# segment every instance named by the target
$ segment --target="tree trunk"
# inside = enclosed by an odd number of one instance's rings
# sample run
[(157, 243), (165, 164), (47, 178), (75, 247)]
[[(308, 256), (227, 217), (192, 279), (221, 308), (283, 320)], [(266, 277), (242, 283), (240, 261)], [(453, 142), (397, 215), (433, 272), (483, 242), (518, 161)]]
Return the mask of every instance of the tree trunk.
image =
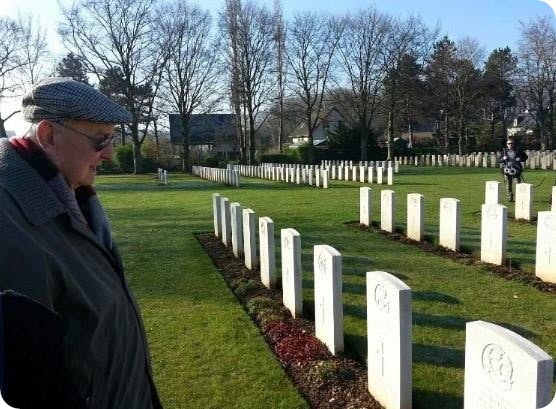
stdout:
[(360, 130), (360, 155), (361, 161), (367, 161), (367, 153), (368, 137), (368, 133), (366, 129), (366, 121), (362, 120), (364, 121), (361, 121)]
[(5, 120), (1, 118), (0, 119), (0, 138), (7, 138), (7, 134), (5, 128)]
[(388, 114), (388, 142), (387, 159), (388, 161), (393, 160), (394, 154), (394, 117), (393, 110), (391, 109)]
[(249, 117), (249, 163), (250, 165), (254, 165), (256, 163), (256, 159), (255, 155), (256, 153), (255, 136), (255, 130), (254, 119), (251, 112), (250, 112)]
[(133, 142), (133, 150), (134, 170), (133, 174), (138, 174), (142, 173), (142, 162), (141, 147), (141, 143), (139, 138), (138, 125), (138, 121), (133, 121), (131, 125), (131, 129)]

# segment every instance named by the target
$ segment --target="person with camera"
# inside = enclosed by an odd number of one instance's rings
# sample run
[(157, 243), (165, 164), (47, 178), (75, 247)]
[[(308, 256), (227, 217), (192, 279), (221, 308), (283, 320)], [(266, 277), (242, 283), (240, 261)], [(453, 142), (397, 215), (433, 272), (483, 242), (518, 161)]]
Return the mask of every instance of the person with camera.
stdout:
[(508, 199), (511, 203), (514, 201), (513, 183), (515, 179), (518, 183), (522, 183), (522, 173), (524, 169), (524, 162), (527, 160), (528, 156), (525, 152), (518, 147), (513, 139), (508, 139), (505, 146), (502, 151), (500, 165), (504, 175)]

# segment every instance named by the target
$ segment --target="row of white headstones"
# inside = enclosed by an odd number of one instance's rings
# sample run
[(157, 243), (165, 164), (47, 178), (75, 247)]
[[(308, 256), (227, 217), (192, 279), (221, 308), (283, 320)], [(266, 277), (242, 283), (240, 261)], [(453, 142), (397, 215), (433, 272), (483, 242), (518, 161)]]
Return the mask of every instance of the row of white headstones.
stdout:
[[(481, 208), (481, 261), (497, 265), (502, 265), (506, 262), (507, 234), (508, 222), (507, 207), (502, 205), (498, 204), (499, 190), (498, 182), (486, 182), (485, 201)], [(548, 282), (556, 283), (556, 206), (553, 201), (552, 210), (538, 212), (537, 229), (535, 274), (541, 279)], [(461, 205), (459, 200), (454, 198), (440, 198), (439, 218), (439, 245), (454, 251), (459, 251), (460, 247), (461, 213)], [(425, 204), (423, 195), (416, 193), (407, 194), (406, 231), (407, 238), (417, 241), (422, 241), (425, 233)], [(382, 190), (380, 198), (380, 229), (389, 232), (393, 233), (395, 228), (396, 200), (396, 193), (391, 190)], [(367, 187), (360, 187), (360, 223), (367, 226), (372, 224), (372, 189)], [(516, 215), (518, 212), (518, 202), (521, 198), (525, 202), (532, 203), (532, 185), (524, 189), (517, 189), (523, 197), (516, 200)], [(556, 188), (553, 188), (553, 195), (556, 200)]]
[(239, 171), (241, 175), (252, 178), (258, 178), (289, 183), (301, 184), (324, 188), (328, 188), (329, 175), (327, 171), (313, 165), (300, 165), (290, 166), (282, 164), (273, 165), (269, 164), (263, 164), (258, 166), (246, 165), (228, 165), (228, 168), (235, 169)]
[[(430, 154), (426, 155), (397, 157), (395, 159), (404, 165), (425, 166), (447, 166), (472, 167), (495, 168), (499, 165), (500, 152), (494, 153), (479, 152), (475, 153), (462, 155), (454, 154), (434, 155)], [(545, 170), (552, 169), (556, 170), (556, 159), (553, 151), (526, 151), (528, 158), (524, 165), (531, 169), (535, 169), (539, 168)]]
[(231, 169), (216, 168), (199, 166), (192, 166), (192, 174), (203, 179), (218, 183), (219, 183), (234, 187), (240, 187), (240, 174), (238, 171)]
[(158, 168), (157, 172), (157, 176), (159, 181), (166, 186), (168, 185), (168, 171), (162, 168)]
[[(482, 321), (466, 323), (464, 409), (537, 409), (549, 404), (553, 370), (553, 360), (546, 352), (523, 337), (498, 325)], [(412, 326), (411, 289), (402, 281), (391, 274), (381, 271), (366, 272), (367, 309), (368, 391), (387, 409), (410, 409), (412, 405)], [(213, 199), (214, 233), (227, 246), (231, 245), (236, 258), (244, 257), (246, 267), (252, 269), (259, 264), (262, 284), (271, 289), (277, 282), (274, 237), (274, 222), (268, 217), (259, 217), (258, 226), (260, 261), (257, 257), (256, 232), (256, 213), (251, 209), (243, 209), (239, 203), (232, 203), (215, 192)], [(334, 355), (344, 350), (342, 276), (342, 255), (329, 245), (315, 245), (313, 249), (315, 316), (315, 334)], [(283, 302), (294, 318), (301, 316), (303, 308), (301, 254), (301, 236), (294, 228), (281, 229), (281, 273)], [(556, 400), (548, 408), (555, 409)]]

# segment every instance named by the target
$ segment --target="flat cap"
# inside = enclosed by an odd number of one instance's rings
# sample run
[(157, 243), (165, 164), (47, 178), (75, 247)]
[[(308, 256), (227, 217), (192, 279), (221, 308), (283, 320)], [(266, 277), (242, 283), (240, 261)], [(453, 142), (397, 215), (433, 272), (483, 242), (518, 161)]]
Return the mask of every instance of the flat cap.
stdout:
[(118, 124), (131, 122), (132, 117), (129, 112), (112, 100), (87, 84), (66, 77), (51, 77), (43, 80), (34, 86), (30, 92), (23, 97), (22, 103), (24, 120), (34, 123), (44, 120), (61, 121), (75, 119), (80, 119), (100, 123)]

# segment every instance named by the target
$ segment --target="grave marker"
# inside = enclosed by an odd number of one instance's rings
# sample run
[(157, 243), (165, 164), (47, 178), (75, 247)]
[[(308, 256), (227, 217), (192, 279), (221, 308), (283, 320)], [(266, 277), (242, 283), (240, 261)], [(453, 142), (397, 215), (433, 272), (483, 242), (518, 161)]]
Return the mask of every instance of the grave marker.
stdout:
[(543, 211), (538, 213), (536, 249), (536, 262), (535, 275), (544, 281), (556, 283), (556, 212)]
[(459, 251), (460, 245), (460, 234), (461, 208), (459, 200), (452, 198), (440, 198), (439, 237), (439, 245), (455, 251)]
[(482, 321), (475, 321), (466, 323), (465, 364), (464, 409), (536, 409), (541, 408), (550, 402), (550, 390), (552, 385), (553, 367), (553, 360), (548, 354), (531, 342), (517, 334), (500, 326)]
[(252, 269), (256, 267), (258, 263), (257, 253), (256, 238), (256, 222), (255, 224), (256, 217), (256, 213), (251, 209), (243, 209), (243, 241), (245, 260), (245, 264), (247, 268)]
[(314, 245), (314, 284), (315, 314), (315, 329), (316, 337), (322, 341), (328, 348), (333, 355), (344, 350), (343, 324), (342, 273), (342, 260), (341, 255), (337, 250), (330, 246), (326, 245)]
[(281, 252), (282, 274), (282, 281), (283, 303), (285, 307), (289, 309), (294, 318), (301, 317), (303, 308), (302, 285), (301, 252), (301, 241), (300, 234), (295, 230), (291, 228), (281, 229)]
[(506, 257), (507, 233), (507, 209), (505, 206), (496, 204), (483, 204), (481, 208), (481, 260), (491, 264), (502, 265), (504, 264)]
[(235, 202), (230, 204), (231, 219), (232, 241), (232, 247), (234, 255), (237, 259), (243, 255), (243, 221), (242, 208), (239, 202)]
[(372, 189), (367, 187), (360, 187), (360, 223), (366, 226), (370, 226), (372, 221)]
[(407, 238), (417, 241), (422, 241), (424, 236), (424, 217), (425, 211), (424, 196), (417, 193), (412, 193), (407, 195)]
[(381, 230), (387, 231), (393, 234), (395, 225), (394, 219), (395, 215), (395, 192), (391, 190), (381, 190)]
[(367, 304), (368, 387), (370, 392), (386, 409), (411, 409), (412, 405), (412, 324), (411, 301), (411, 289), (399, 279), (388, 273), (380, 271), (366, 272)]
[(259, 217), (259, 232), (260, 254), (260, 267), (261, 281), (267, 288), (272, 289), (276, 286), (275, 257), (274, 228), (274, 222), (268, 217)]

